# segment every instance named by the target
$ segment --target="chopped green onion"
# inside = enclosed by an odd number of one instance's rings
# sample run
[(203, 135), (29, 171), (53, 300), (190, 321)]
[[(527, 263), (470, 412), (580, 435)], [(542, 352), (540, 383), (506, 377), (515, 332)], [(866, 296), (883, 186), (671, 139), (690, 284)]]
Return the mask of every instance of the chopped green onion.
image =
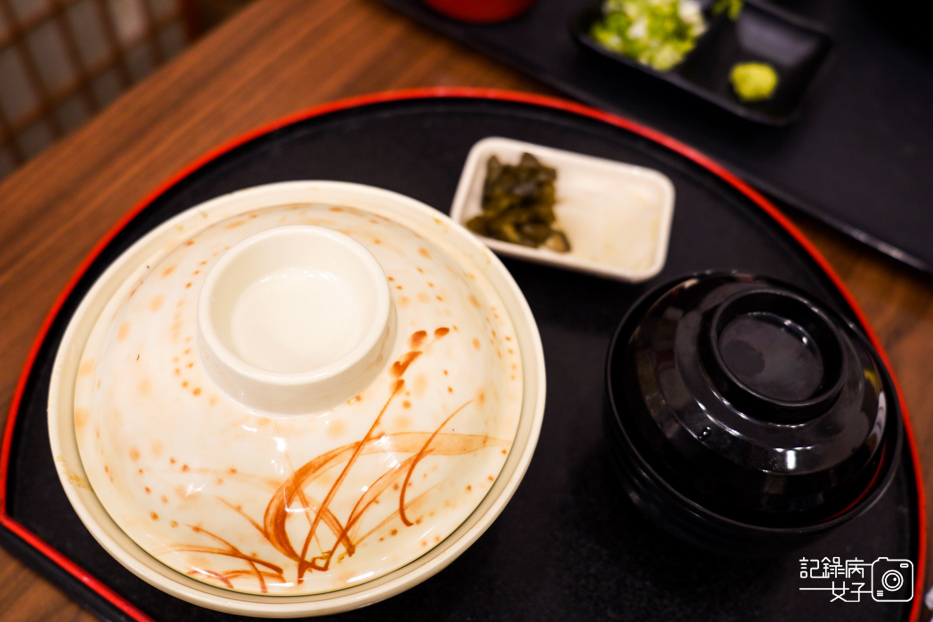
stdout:
[(606, 0), (603, 5), (603, 17), (592, 25), (590, 35), (602, 46), (612, 51), (617, 52), (660, 71), (667, 71), (679, 64), (696, 45), (697, 41), (706, 29), (706, 23), (697, 0)]

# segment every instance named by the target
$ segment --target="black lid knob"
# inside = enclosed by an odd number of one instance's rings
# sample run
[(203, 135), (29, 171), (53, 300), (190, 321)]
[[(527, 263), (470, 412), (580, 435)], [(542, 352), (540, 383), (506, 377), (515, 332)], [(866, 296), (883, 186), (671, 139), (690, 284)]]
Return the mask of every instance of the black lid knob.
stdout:
[(749, 417), (776, 424), (796, 424), (810, 420), (826, 412), (840, 395), (846, 370), (842, 342), (843, 336), (825, 312), (808, 300), (785, 289), (764, 287), (742, 289), (719, 304), (699, 333), (698, 355), (711, 381), (723, 398)]

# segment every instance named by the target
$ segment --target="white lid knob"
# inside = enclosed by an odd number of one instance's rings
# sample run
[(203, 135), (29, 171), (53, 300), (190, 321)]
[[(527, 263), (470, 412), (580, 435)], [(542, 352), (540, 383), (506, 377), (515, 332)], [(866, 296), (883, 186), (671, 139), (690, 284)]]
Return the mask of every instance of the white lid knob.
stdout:
[(391, 301), (386, 277), (376, 258), (362, 245), (348, 236), (328, 228), (306, 225), (292, 225), (265, 230), (239, 242), (222, 255), (207, 275), (198, 302), (199, 347), (208, 373), (230, 396), (251, 408), (280, 416), (320, 411), (352, 397), (365, 388), (381, 370), (392, 344)]

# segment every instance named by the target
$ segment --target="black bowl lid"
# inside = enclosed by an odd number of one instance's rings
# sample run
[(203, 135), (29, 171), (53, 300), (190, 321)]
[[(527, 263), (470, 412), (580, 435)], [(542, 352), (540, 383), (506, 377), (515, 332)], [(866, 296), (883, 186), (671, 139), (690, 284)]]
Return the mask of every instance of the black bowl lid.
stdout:
[(609, 396), (619, 422), (637, 453), (667, 484), (699, 505), (732, 518), (765, 524), (810, 523), (834, 516), (859, 500), (878, 479), (879, 470), (892, 459), (884, 447), (893, 443), (897, 405), (876, 354), (864, 336), (845, 320), (798, 289), (776, 281), (731, 273), (697, 275), (654, 291), (636, 306), (619, 328), (610, 356), (608, 372)]

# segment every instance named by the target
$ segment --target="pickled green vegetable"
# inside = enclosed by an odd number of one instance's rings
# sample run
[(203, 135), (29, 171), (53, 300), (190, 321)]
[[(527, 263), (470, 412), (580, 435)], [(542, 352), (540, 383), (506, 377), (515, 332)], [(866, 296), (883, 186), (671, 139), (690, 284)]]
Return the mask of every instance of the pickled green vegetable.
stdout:
[(754, 102), (769, 99), (773, 94), (779, 81), (777, 72), (770, 64), (759, 62), (747, 62), (734, 65), (730, 72), (730, 81), (739, 99), (744, 102)]
[(566, 235), (554, 227), (556, 220), (554, 205), (556, 198), (556, 169), (543, 165), (530, 153), (523, 153), (518, 164), (503, 164), (494, 155), (487, 161), (481, 206), (482, 212), (466, 222), (467, 228), (477, 234), (499, 240), (531, 247), (543, 246), (559, 252), (569, 252), (570, 245)]
[(699, 4), (694, 0), (606, 0), (603, 5), (603, 17), (591, 26), (590, 34), (601, 46), (661, 71), (668, 71), (683, 61), (696, 45), (697, 41), (706, 29), (706, 23)]

